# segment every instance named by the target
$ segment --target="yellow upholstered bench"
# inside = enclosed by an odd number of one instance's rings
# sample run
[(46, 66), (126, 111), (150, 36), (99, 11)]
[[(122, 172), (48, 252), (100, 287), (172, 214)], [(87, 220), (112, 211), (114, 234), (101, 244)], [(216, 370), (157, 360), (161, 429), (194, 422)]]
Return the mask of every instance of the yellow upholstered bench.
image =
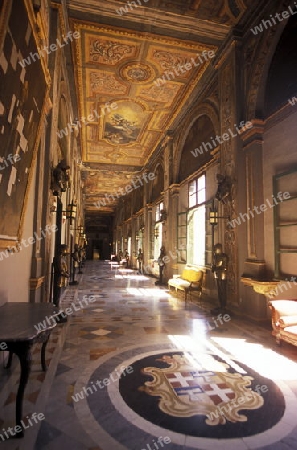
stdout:
[(184, 291), (185, 295), (185, 301), (186, 303), (188, 293), (192, 291), (198, 291), (200, 296), (201, 296), (202, 291), (203, 271), (190, 267), (186, 266), (181, 275), (176, 275), (172, 278), (168, 280), (168, 288), (173, 287), (176, 291), (180, 290)]

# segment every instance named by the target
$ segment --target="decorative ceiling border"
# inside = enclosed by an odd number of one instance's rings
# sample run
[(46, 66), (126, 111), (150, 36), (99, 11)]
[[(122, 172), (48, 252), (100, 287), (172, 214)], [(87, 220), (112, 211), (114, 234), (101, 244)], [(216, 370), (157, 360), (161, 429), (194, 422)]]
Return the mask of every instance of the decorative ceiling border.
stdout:
[(139, 6), (133, 11), (133, 15), (126, 17), (120, 15), (115, 11), (124, 4), (119, 4), (117, 0), (110, 0), (102, 5), (98, 6), (98, 0), (88, 0), (87, 5), (85, 0), (69, 0), (68, 5), (70, 13), (91, 14), (104, 18), (104, 20), (117, 19), (125, 22), (127, 28), (135, 23), (139, 24), (140, 19), (142, 25), (150, 25), (153, 23), (155, 27), (164, 28), (183, 33), (191, 33), (200, 39), (209, 39), (219, 41), (223, 41), (226, 37), (230, 30), (230, 25), (223, 24), (218, 22), (213, 22), (188, 15), (184, 16), (176, 13), (167, 11), (166, 16), (163, 10), (151, 9)]

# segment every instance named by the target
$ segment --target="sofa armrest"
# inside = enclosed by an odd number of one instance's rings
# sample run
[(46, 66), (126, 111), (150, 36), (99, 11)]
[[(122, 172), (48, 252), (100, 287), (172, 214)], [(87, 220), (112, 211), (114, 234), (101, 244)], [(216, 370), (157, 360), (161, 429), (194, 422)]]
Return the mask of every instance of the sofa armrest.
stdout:
[(288, 316), (297, 315), (297, 301), (293, 299), (291, 300), (274, 300), (269, 302), (268, 304), (271, 310), (277, 314), (278, 318), (284, 316)]
[(282, 329), (283, 328), (290, 326), (294, 326), (297, 325), (297, 315), (293, 315), (291, 316), (281, 316), (279, 320), (279, 323)]

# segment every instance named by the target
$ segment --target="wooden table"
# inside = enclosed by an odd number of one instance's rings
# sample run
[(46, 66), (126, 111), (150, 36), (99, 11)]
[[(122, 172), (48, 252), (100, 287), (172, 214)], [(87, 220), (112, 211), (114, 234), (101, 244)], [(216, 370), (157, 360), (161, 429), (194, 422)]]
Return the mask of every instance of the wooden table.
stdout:
[[(6, 368), (11, 367), (12, 357), (13, 353), (17, 355), (20, 361), (21, 371), (20, 380), (16, 400), (16, 424), (22, 428), (22, 432), (17, 434), (17, 437), (24, 437), (24, 430), (21, 422), (22, 418), (23, 398), (26, 385), (27, 384), (31, 368), (31, 348), (35, 342), (42, 342), (41, 353), (41, 364), (44, 371), (46, 370), (45, 357), (46, 347), (51, 331), (57, 324), (49, 317), (58, 315), (60, 309), (50, 303), (30, 303), (15, 302), (11, 303), (7, 303), (0, 308), (0, 349), (3, 350), (9, 351), (9, 358)], [(36, 326), (40, 323), (43, 323), (43, 330), (38, 330)], [(4, 342), (8, 348), (4, 349)], [(47, 322), (46, 317), (50, 318)]]

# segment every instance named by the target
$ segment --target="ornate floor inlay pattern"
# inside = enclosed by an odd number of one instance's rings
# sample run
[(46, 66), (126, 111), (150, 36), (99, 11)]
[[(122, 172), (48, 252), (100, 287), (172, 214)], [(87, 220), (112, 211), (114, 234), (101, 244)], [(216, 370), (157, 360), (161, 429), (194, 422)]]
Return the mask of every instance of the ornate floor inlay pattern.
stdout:
[[(210, 352), (196, 354), (192, 353), (172, 352), (152, 356), (139, 360), (132, 364), (133, 372), (130, 377), (122, 377), (120, 381), (120, 393), (129, 407), (150, 422), (157, 424), (162, 423), (163, 428), (192, 436), (214, 438), (244, 437), (263, 432), (277, 424), (284, 414), (285, 404), (283, 395), (272, 381), (262, 377), (236, 362), (241, 369), (241, 373), (237, 372), (214, 353)], [(255, 391), (256, 387), (267, 385), (266, 396)]]

